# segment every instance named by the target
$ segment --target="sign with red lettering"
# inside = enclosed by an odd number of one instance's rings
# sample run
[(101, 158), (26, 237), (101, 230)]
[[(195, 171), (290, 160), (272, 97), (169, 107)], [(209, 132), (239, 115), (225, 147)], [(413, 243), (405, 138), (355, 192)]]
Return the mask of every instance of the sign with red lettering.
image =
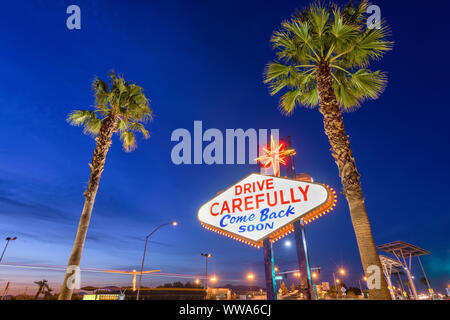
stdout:
[(252, 173), (245, 178), (204, 204), (198, 211), (198, 218), (205, 228), (246, 243), (256, 247), (262, 246), (262, 240), (269, 237), (273, 242), (293, 231), (293, 222), (300, 219), (307, 223), (331, 210), (335, 204), (336, 200), (335, 192), (327, 186), (320, 184)]

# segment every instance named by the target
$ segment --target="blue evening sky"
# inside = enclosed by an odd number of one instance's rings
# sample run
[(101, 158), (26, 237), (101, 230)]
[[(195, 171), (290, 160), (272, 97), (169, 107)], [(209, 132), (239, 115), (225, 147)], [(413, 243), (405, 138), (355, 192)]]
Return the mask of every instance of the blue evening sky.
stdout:
[[(10, 244), (3, 262), (65, 266), (70, 253), (83, 203), (82, 195), (89, 178), (89, 163), (95, 146), (93, 138), (83, 135), (82, 129), (68, 125), (64, 119), (71, 110), (91, 107), (94, 101), (90, 85), (96, 75), (104, 79), (112, 68), (146, 89), (156, 118), (149, 124), (150, 140), (139, 139), (137, 151), (124, 153), (118, 139), (114, 137), (100, 185), (82, 260), (82, 267), (129, 270), (139, 268), (145, 235), (158, 225), (176, 219), (180, 226), (160, 229), (149, 246), (146, 267), (172, 273), (203, 274), (204, 262), (200, 252), (211, 252), (210, 269), (220, 280), (219, 284), (244, 284), (246, 272), (252, 271), (263, 285), (263, 252), (204, 230), (196, 218), (197, 209), (215, 194), (258, 168), (254, 165), (174, 165), (171, 161), (171, 132), (180, 127), (193, 132), (193, 120), (202, 120), (204, 129), (251, 128), (280, 128), (282, 136), (292, 135), (297, 172), (308, 172), (317, 180), (342, 191), (337, 168), (330, 154), (328, 141), (323, 131), (322, 115), (316, 110), (298, 108), (292, 117), (285, 117), (277, 109), (278, 97), (271, 97), (262, 81), (263, 66), (275, 57), (268, 41), (272, 31), (297, 8), (307, 5), (309, 1), (261, 1), (13, 1), (4, 2), (0, 22), (0, 138), (0, 225), (1, 247), (6, 236), (18, 236), (18, 240)], [(379, 100), (366, 102), (355, 112), (344, 115), (345, 125), (361, 176), (363, 190), (376, 244), (403, 240), (432, 251), (422, 261), (434, 287), (441, 290), (448, 284), (450, 271), (448, 193), (449, 170), (448, 85), (447, 37), (449, 6), (446, 1), (432, 6), (422, 2), (378, 1), (382, 16), (391, 26), (395, 49), (371, 67), (389, 72), (389, 84)], [(346, 201), (340, 193), (337, 207), (333, 213), (309, 225), (307, 231), (311, 264), (322, 268), (320, 280), (331, 281), (333, 271), (342, 266), (348, 270), (346, 284), (356, 286), (363, 273)], [(28, 284), (46, 277), (56, 289), (62, 280), (63, 272), (3, 268), (0, 274), (0, 287), (7, 281)], [(283, 270), (296, 269), (296, 252), (279, 242), (274, 247), (275, 262)], [(81, 6), (81, 30), (67, 30), (66, 9), (71, 3)], [(86, 275), (83, 280), (91, 284), (129, 282), (129, 278)], [(180, 279), (146, 277), (143, 283), (151, 285)], [(412, 273), (419, 279), (423, 275), (415, 262)]]

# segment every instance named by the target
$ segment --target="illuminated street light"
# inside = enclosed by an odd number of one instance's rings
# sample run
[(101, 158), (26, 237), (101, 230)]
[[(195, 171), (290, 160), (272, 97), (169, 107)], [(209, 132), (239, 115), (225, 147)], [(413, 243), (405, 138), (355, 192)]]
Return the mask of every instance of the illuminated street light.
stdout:
[(315, 272), (312, 273), (312, 278), (315, 279), (319, 278), (318, 277), (318, 274)]
[(143, 269), (146, 252), (147, 244), (149, 238), (158, 230), (162, 227), (170, 225), (175, 226), (177, 226), (178, 222), (174, 221), (173, 222), (162, 224), (155, 228), (150, 234), (146, 236), (145, 241), (145, 245), (144, 250), (141, 267), (140, 274), (139, 283), (136, 300), (139, 300), (139, 296), (140, 292)]
[(279, 268), (278, 267), (274, 267), (274, 271), (277, 272), (279, 271)]
[(291, 245), (291, 241), (287, 240), (285, 242), (285, 246), (288, 247), (292, 246)]
[[(338, 299), (339, 297), (338, 292), (338, 288), (337, 284), (341, 283), (340, 282), (340, 280), (335, 277), (335, 273), (333, 271), (333, 277), (335, 285), (336, 293), (336, 298)], [(339, 274), (343, 276), (346, 275), (346, 272), (344, 268), (340, 268), (338, 271)]]
[(216, 282), (217, 281), (217, 277), (216, 276), (212, 276), (210, 279), (211, 282)]
[(200, 285), (200, 280), (199, 279), (195, 279), (194, 283), (198, 285), (199, 283)]
[(247, 273), (247, 278), (250, 282), (250, 290), (252, 293), (253, 289), (253, 280), (255, 279), (255, 275), (253, 273), (249, 273), (248, 275)]
[(208, 258), (211, 258), (212, 256), (212, 254), (210, 253), (201, 253), (201, 256), (205, 257), (205, 281), (204, 288), (207, 289), (208, 287)]

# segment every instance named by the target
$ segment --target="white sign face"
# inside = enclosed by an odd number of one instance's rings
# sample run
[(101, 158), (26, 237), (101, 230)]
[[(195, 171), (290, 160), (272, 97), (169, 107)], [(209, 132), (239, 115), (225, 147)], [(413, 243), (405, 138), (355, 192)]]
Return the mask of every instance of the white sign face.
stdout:
[(328, 190), (320, 184), (262, 175), (253, 173), (204, 204), (198, 211), (198, 219), (203, 223), (211, 227), (231, 233), (238, 237), (257, 242), (267, 237), (272, 233), (289, 224), (299, 219), (309, 212), (325, 203), (329, 199)]

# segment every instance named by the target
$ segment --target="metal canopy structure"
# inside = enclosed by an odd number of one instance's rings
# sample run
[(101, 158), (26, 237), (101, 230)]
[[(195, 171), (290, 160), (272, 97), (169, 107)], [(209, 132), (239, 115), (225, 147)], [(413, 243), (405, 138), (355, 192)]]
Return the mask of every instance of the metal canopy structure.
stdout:
[[(379, 250), (386, 252), (395, 256), (399, 264), (406, 272), (414, 298), (417, 300), (418, 298), (417, 291), (415, 286), (413, 280), (411, 272), (411, 263), (412, 257), (417, 257), (421, 266), (426, 280), (429, 288), (430, 288), (429, 283), (421, 262), (419, 256), (424, 255), (430, 254), (430, 252), (426, 250), (400, 240), (377, 246)], [(386, 257), (390, 260), (394, 260), (393, 259)], [(384, 260), (388, 263), (388, 260)], [(382, 259), (380, 255), (380, 260)], [(384, 264), (383, 267), (384, 270)]]
[(400, 241), (396, 241), (381, 245), (377, 246), (377, 248), (385, 252), (395, 255), (396, 252), (402, 252), (404, 256), (405, 255), (417, 256), (430, 254), (430, 252), (426, 250), (411, 244), (398, 240)]
[(393, 272), (397, 272), (400, 270), (396, 267), (401, 267), (401, 263), (387, 256), (383, 255), (379, 255), (380, 260), (382, 265), (384, 275), (387, 282), (391, 297), (394, 301), (396, 298), (395, 291), (393, 285), (392, 286), (391, 276)]

